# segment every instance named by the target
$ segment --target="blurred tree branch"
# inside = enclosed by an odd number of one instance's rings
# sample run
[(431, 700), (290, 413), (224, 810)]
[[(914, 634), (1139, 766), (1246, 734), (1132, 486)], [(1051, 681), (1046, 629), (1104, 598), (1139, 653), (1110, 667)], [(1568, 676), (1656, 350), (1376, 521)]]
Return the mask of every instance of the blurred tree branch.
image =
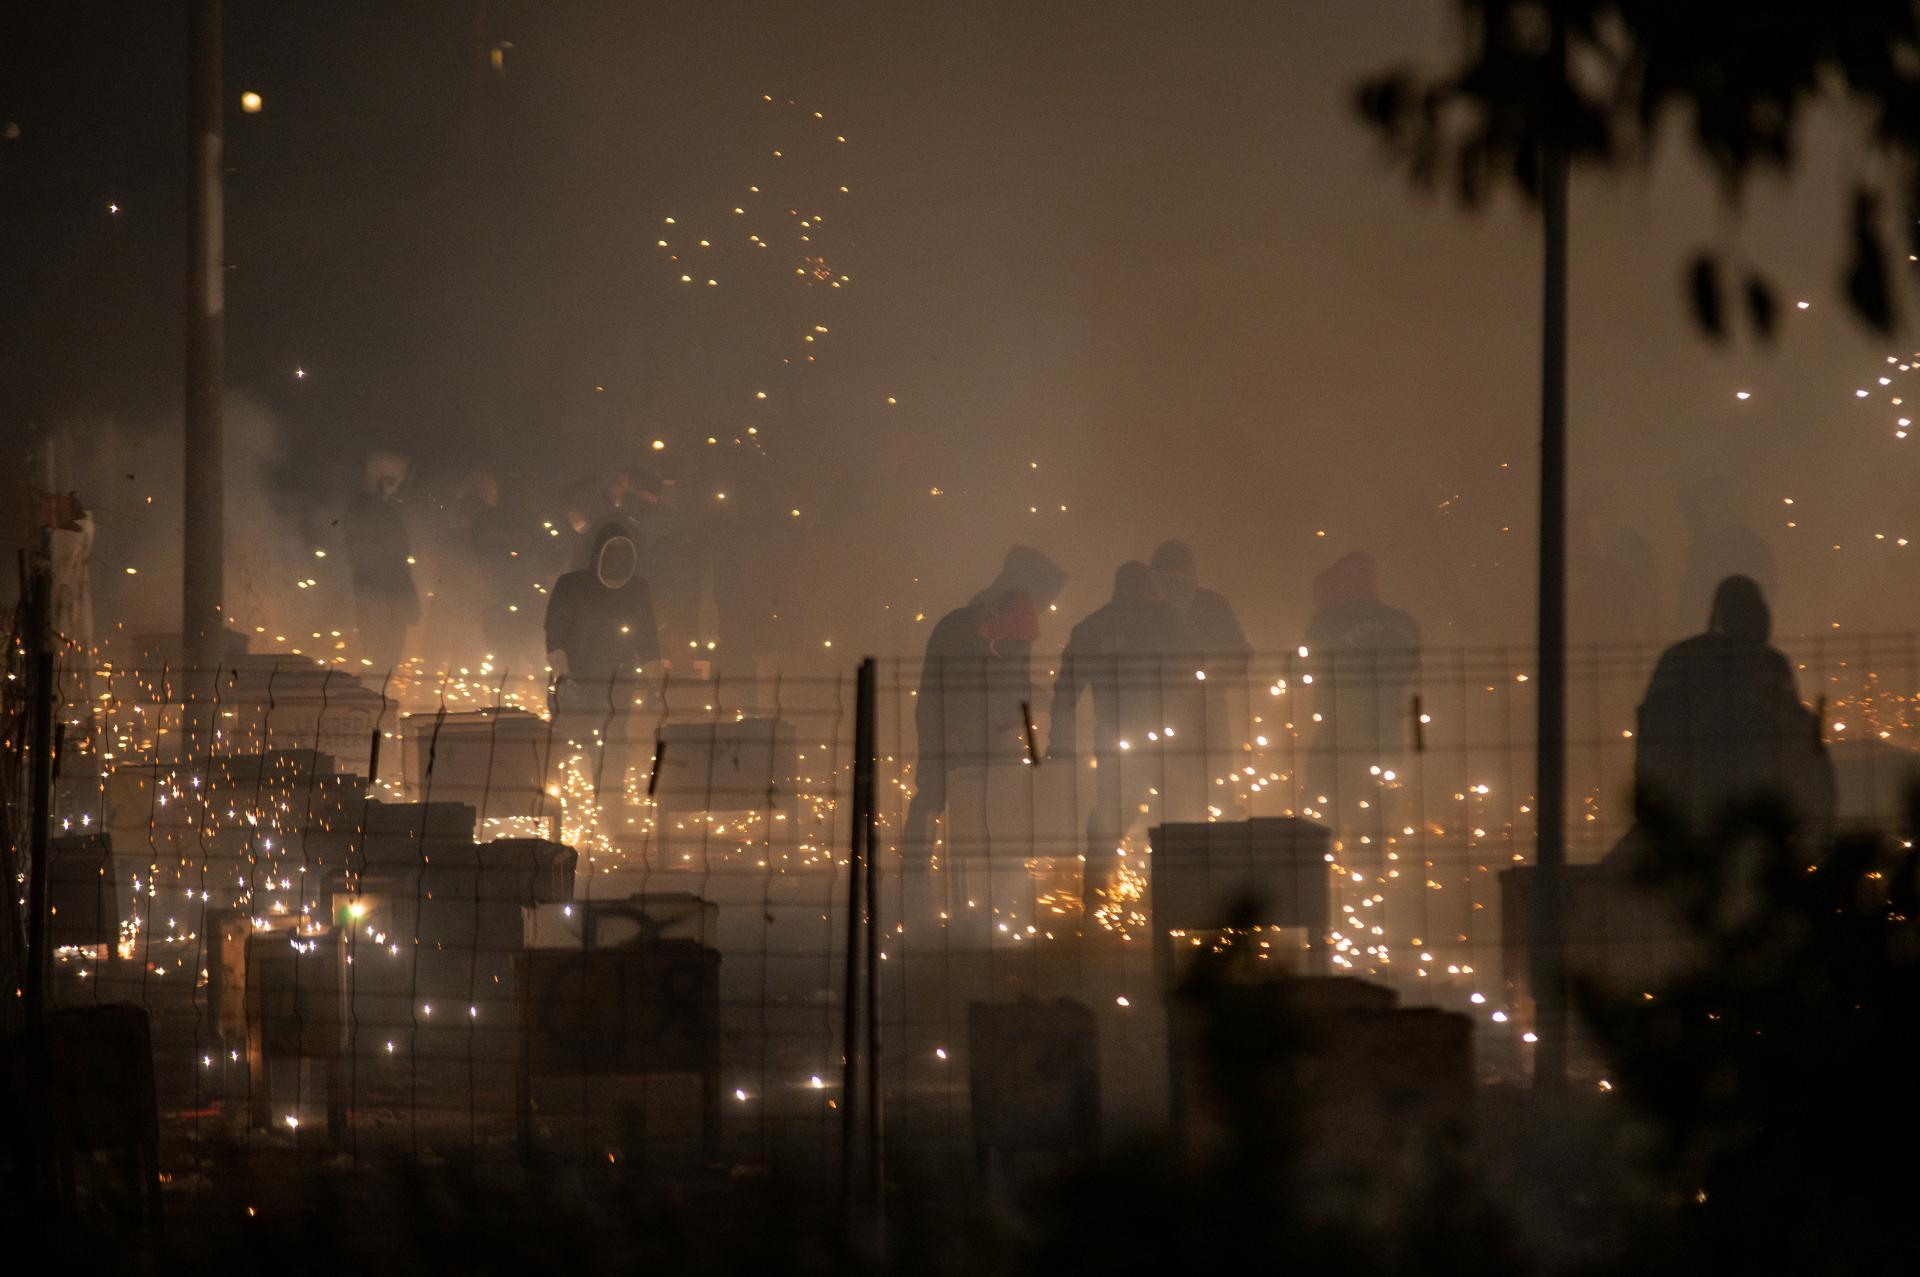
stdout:
[(1785, 804), (1774, 800), (1730, 811), (1716, 827), (1696, 836), (1671, 814), (1643, 805), (1639, 815), (1650, 833), (1639, 879), (1671, 900), (1696, 946), (1697, 960), (1643, 993), (1585, 983), (1578, 988), (1588, 1024), (1609, 1059), (1615, 1095), (1650, 1126), (1651, 1139), (1635, 1139), (1666, 1202), (1649, 1220), (1650, 1271), (1894, 1272), (1914, 1268), (1905, 1235), (1879, 1225), (1904, 1210), (1920, 1180), (1920, 1109), (1909, 1082), (1920, 1045), (1920, 862), (1913, 831), (1920, 822), (1920, 790), (1908, 794), (1906, 830), (1897, 836), (1853, 833), (1810, 855)]
[[(1867, 156), (1843, 192), (1850, 245), (1841, 289), (1854, 313), (1878, 332), (1893, 328), (1892, 248), (1881, 231), (1887, 209), (1897, 210), (1909, 230), (1908, 254), (1920, 253), (1920, 7), (1911, 0), (1844, 0), (1840, 3), (1753, 3), (1734, 0), (1455, 0), (1464, 39), (1459, 65), (1434, 77), (1408, 66), (1386, 70), (1361, 85), (1357, 103), (1419, 187), (1450, 191), (1466, 208), (1477, 208), (1497, 189), (1508, 188), (1538, 203), (1543, 145), (1562, 144), (1576, 167), (1614, 171), (1644, 169), (1672, 119), (1686, 120), (1692, 146), (1733, 203), (1757, 175), (1793, 172), (1808, 111), (1818, 103), (1839, 106)], [(1731, 290), (1757, 336), (1771, 335), (1775, 311), (1773, 288), (1755, 268), (1730, 290), (1725, 252), (1703, 248), (1687, 266), (1686, 287), (1697, 322), (1716, 338), (1729, 331)], [(1564, 24), (1568, 53), (1563, 74), (1550, 54), (1550, 34), (1555, 17)]]

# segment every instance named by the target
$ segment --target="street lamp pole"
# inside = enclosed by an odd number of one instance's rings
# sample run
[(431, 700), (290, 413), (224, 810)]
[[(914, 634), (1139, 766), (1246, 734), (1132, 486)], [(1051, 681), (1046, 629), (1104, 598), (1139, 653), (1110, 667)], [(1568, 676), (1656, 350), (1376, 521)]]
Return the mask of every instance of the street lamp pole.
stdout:
[[(1533, 1072), (1535, 1088), (1558, 1095), (1567, 1081), (1569, 1016), (1565, 936), (1566, 808), (1566, 448), (1568, 292), (1567, 282), (1569, 161), (1562, 120), (1548, 116), (1542, 158), (1542, 207), (1544, 228), (1539, 547), (1536, 796), (1537, 834), (1531, 984), (1535, 996), (1537, 1035)], [(1548, 94), (1558, 95), (1566, 67), (1564, 20), (1555, 14)], [(1548, 112), (1557, 112), (1559, 103), (1551, 97)]]
[(222, 656), (224, 565), (224, 437), (222, 407), (224, 385), (223, 136), (223, 0), (190, 0), (188, 275), (185, 360), (182, 623), (184, 654), (188, 667), (210, 675)]

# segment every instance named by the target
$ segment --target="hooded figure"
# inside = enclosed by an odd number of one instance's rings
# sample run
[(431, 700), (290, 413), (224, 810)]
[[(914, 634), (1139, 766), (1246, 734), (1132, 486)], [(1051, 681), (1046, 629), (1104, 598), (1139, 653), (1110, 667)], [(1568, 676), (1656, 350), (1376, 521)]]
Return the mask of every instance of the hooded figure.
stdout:
[(592, 544), (587, 567), (563, 574), (556, 582), (547, 607), (545, 630), (549, 662), (557, 675), (574, 683), (604, 684), (616, 676), (628, 677), (660, 656), (657, 629), (648, 585), (638, 574), (639, 551), (626, 523), (610, 522), (600, 528)]
[(382, 674), (396, 667), (403, 654), (407, 629), (420, 620), (420, 600), (413, 579), (410, 539), (397, 496), (409, 470), (406, 459), (394, 453), (378, 450), (367, 457), (364, 485), (347, 512), (345, 534), (363, 656)]
[(1196, 561), (1192, 550), (1183, 541), (1167, 540), (1155, 549), (1150, 563), (1154, 592), (1180, 614), (1196, 651), (1223, 665), (1244, 664), (1251, 647), (1230, 604), (1221, 594), (1198, 586)]
[[(556, 677), (552, 699), (557, 735), (589, 756), (596, 794), (624, 796), (631, 748), (629, 724), (635, 700), (633, 688), (644, 664), (659, 659), (658, 636), (647, 582), (638, 575), (639, 550), (625, 522), (609, 522), (595, 535), (587, 567), (563, 575), (556, 581), (548, 605), (545, 625), (548, 659)], [(601, 820), (614, 822), (620, 804), (601, 802)]]
[(985, 768), (1019, 762), (1026, 752), (1028, 724), (1022, 705), (1031, 705), (1030, 658), (1032, 642), (1039, 636), (1039, 615), (1055, 598), (1066, 574), (1041, 552), (1021, 545), (1009, 553), (995, 582), (966, 605), (942, 617), (929, 636), (915, 708), (918, 749), (916, 784), (906, 822), (903, 846), (925, 852), (932, 847), (934, 822), (946, 808), (948, 773), (953, 767)]
[(1822, 836), (1833, 811), (1834, 781), (1815, 717), (1800, 700), (1790, 661), (1770, 644), (1770, 613), (1759, 583), (1743, 575), (1723, 579), (1715, 590), (1707, 631), (1673, 645), (1662, 654), (1638, 711), (1635, 770), (1636, 799), (1659, 807), (1695, 835), (1706, 834), (1730, 809), (1759, 800), (1783, 801), (1815, 840)]
[(1187, 676), (1170, 682), (1166, 692), (1180, 703), (1169, 707), (1170, 721), (1191, 731), (1192, 748), (1181, 761), (1187, 764), (1166, 778), (1175, 819), (1199, 819), (1215, 791), (1209, 781), (1235, 764), (1233, 711), (1249, 667), (1250, 645), (1230, 604), (1221, 594), (1199, 586), (1194, 552), (1182, 541), (1169, 540), (1156, 547), (1150, 562), (1154, 594), (1178, 613), (1188, 644), (1182, 650), (1192, 658), (1191, 670), (1205, 673), (1204, 683)]
[(1078, 704), (1083, 690), (1092, 692), (1095, 728), (1094, 755), (1103, 759), (1114, 752), (1123, 738), (1137, 747), (1146, 732), (1163, 726), (1162, 667), (1177, 654), (1189, 652), (1192, 640), (1178, 609), (1154, 596), (1151, 572), (1147, 565), (1133, 560), (1116, 570), (1112, 599), (1074, 627), (1061, 657), (1054, 687), (1048, 755), (1072, 759), (1076, 753)]
[(1169, 717), (1168, 684), (1181, 689), (1192, 679), (1177, 677), (1192, 664), (1176, 655), (1192, 651), (1193, 642), (1179, 610), (1155, 597), (1151, 569), (1136, 560), (1117, 569), (1112, 599), (1074, 627), (1061, 657), (1053, 694), (1048, 758), (1076, 762), (1078, 705), (1083, 691), (1092, 692), (1096, 794), (1088, 822), (1082, 909), (1094, 910), (1112, 875), (1119, 844), (1141, 802), (1164, 775), (1158, 748), (1177, 748), (1164, 738), (1177, 732)]
[(1308, 755), (1306, 806), (1329, 816), (1337, 832), (1357, 810), (1380, 814), (1375, 766), (1385, 771), (1408, 740), (1412, 718), (1411, 697), (1418, 669), (1421, 630), (1413, 616), (1378, 600), (1375, 563), (1370, 553), (1358, 550), (1339, 559), (1313, 581), (1315, 610), (1306, 635), (1306, 658), (1315, 679), (1313, 706), (1320, 720)]
[(986, 588), (975, 594), (969, 602), (969, 606), (978, 606), (1013, 590), (1025, 594), (1038, 610), (1045, 610), (1057, 598), (1066, 580), (1066, 573), (1043, 552), (1030, 546), (1017, 545), (1008, 552), (996, 577)]

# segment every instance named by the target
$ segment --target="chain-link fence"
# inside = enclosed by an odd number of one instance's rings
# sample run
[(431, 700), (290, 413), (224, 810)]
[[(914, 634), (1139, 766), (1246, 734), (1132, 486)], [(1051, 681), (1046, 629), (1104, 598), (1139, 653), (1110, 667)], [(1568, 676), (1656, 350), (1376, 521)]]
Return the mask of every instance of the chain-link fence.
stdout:
[[(875, 1053), (857, 1052), (880, 1084), (861, 1126), (893, 1166), (986, 1166), (1042, 1142), (1161, 1130), (1183, 1105), (1179, 983), (1194, 954), (1234, 950), (1254, 969), (1365, 977), (1401, 1007), (1451, 1011), (1472, 1054), (1447, 1064), (1463, 1082), (1526, 1075), (1533, 1039), (1526, 962), (1534, 708), (1529, 653), (1502, 649), (1343, 660), (1301, 650), (1225, 660), (1131, 660), (1080, 673), (1087, 695), (1058, 697), (1048, 662), (873, 663), (873, 895), (850, 882), (860, 698), (855, 673), (734, 680), (636, 676), (589, 687), (485, 667), (366, 680), (297, 656), (242, 656), (215, 672), (106, 667), (62, 672), (50, 876), (51, 1007), (136, 1006), (149, 1024), (162, 1174), (183, 1185), (223, 1158), (383, 1158), (756, 1166), (838, 1175), (847, 1128), (849, 954), (872, 948)], [(1599, 867), (1629, 830), (1640, 705), (1656, 652), (1591, 648), (1570, 660), (1570, 949), (1577, 967), (1631, 983), (1684, 959), (1684, 938), (1659, 903)], [(1792, 645), (1808, 758), (1832, 769), (1835, 823), (1888, 827), (1914, 774), (1920, 662), (1905, 638)], [(1755, 743), (1702, 739), (1708, 757)]]

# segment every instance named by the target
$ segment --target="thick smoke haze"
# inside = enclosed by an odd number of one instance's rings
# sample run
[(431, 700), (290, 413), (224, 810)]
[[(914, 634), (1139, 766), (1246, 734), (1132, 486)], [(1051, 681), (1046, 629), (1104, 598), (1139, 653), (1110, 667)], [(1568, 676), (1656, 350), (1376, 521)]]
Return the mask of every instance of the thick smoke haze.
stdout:
[[(1063, 618), (1104, 599), (1115, 563), (1178, 535), (1267, 649), (1299, 641), (1316, 572), (1356, 547), (1379, 555), (1384, 594), (1422, 617), (1431, 644), (1525, 644), (1531, 631), (1539, 232), (1527, 211), (1502, 202), (1475, 220), (1407, 191), (1352, 108), (1354, 86), (1384, 65), (1438, 57), (1451, 34), (1446, 5), (1194, 6), (1116, 16), (1102, 7), (717, 5), (665, 11), (620, 4), (482, 6), (478, 22), (354, 3), (299, 13), (235, 9), (228, 82), (264, 92), (266, 110), (232, 120), (228, 150), (230, 384), (278, 428), (264, 451), (234, 413), (234, 591), (255, 589), (247, 557), (285, 533), (293, 558), (325, 546), (326, 521), (351, 497), (365, 450), (389, 446), (415, 458), (414, 518), (482, 468), (541, 519), (568, 482), (653, 461), (656, 437), (690, 493), (759, 475), (769, 510), (801, 509), (790, 536), (805, 642), (912, 655), (933, 617), (979, 588), (1011, 543), (1040, 545), (1070, 570)], [(1633, 528), (1657, 548), (1659, 640), (1699, 624), (1680, 609), (1681, 492), (1704, 475), (1722, 474), (1779, 561), (1776, 609), (1783, 634), (1893, 629), (1911, 572), (1898, 538), (1920, 533), (1882, 347), (1842, 312), (1828, 147), (1808, 145), (1800, 178), (1728, 209), (1676, 137), (1646, 181), (1576, 181), (1573, 194), (1572, 498), (1598, 544)], [(159, 473), (178, 406), (183, 29), (141, 6), (105, 5), (74, 18), (12, 17), (5, 113), (21, 134), (0, 144), (8, 275), (6, 398), (17, 444), (88, 421), (139, 422), (139, 466), (104, 460), (97, 474)], [(797, 251), (790, 220), (747, 214), (775, 249), (719, 244), (691, 288), (657, 250), (663, 232), (725, 226), (749, 185), (820, 190), (818, 242), (847, 286), (803, 295), (783, 285)], [(1730, 248), (1772, 270), (1789, 307), (1775, 347), (1708, 343), (1691, 323), (1680, 286), (1682, 263), (1702, 243)], [(140, 566), (138, 602), (165, 624), (167, 565), (121, 563), (104, 528), (96, 579)], [(783, 364), (818, 322), (815, 365)], [(1590, 583), (1575, 557), (1575, 643)], [(294, 595), (257, 605), (301, 625)]]

